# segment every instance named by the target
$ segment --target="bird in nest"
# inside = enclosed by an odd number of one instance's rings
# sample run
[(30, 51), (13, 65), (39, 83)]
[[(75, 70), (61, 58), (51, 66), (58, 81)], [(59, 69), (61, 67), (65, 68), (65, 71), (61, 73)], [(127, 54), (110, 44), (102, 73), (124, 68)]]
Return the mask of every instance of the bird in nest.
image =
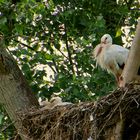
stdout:
[(45, 101), (39, 101), (39, 103), (41, 107), (41, 109), (42, 111), (55, 108), (57, 106), (61, 106), (72, 105), (72, 103), (70, 102), (63, 102), (61, 98), (59, 96), (55, 96), (51, 98), (49, 102), (47, 98), (46, 99)]
[(128, 49), (121, 46), (120, 45), (112, 44), (112, 37), (108, 34), (106, 34), (101, 37), (101, 41), (100, 44), (98, 44), (95, 48), (93, 52), (93, 55), (96, 61), (96, 64), (100, 66), (103, 69), (107, 70), (108, 73), (112, 73), (115, 77), (118, 85), (119, 87), (119, 80), (121, 75), (127, 59), (128, 57), (129, 50)]

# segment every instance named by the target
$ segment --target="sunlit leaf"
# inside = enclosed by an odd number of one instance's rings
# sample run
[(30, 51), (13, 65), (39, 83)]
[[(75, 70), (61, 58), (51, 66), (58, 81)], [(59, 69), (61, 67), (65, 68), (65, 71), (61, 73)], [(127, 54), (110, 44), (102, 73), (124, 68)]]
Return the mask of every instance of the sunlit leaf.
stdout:
[(119, 28), (116, 33), (116, 36), (114, 37), (118, 37), (121, 36), (122, 32), (120, 28)]

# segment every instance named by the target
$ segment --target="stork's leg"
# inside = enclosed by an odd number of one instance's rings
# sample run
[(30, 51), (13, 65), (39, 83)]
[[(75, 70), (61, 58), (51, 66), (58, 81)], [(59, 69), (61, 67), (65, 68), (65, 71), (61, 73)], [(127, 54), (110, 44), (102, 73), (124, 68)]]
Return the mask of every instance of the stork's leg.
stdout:
[(117, 87), (119, 87), (119, 80), (120, 74), (116, 71), (118, 70), (114, 69), (115, 65), (114, 67), (114, 62), (111, 66), (111, 63), (109, 67), (110, 69), (114, 75), (117, 83)]
[(119, 81), (117, 76), (116, 81), (117, 81), (117, 85), (119, 88)]
[(117, 83), (118, 88), (120, 84), (120, 74), (116, 74), (115, 76)]

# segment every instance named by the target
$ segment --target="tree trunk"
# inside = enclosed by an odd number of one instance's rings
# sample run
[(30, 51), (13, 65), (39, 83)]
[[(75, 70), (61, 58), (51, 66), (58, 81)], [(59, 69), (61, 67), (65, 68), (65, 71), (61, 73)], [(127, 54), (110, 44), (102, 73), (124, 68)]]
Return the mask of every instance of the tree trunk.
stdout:
[(16, 128), (22, 139), (24, 139), (28, 140), (27, 136), (25, 135), (27, 134), (25, 130), (23, 130), (20, 114), (21, 112), (23, 113), (29, 110), (29, 108), (33, 107), (34, 106), (38, 106), (38, 103), (36, 97), (32, 94), (31, 90), (28, 85), (23, 75), (12, 56), (7, 52), (5, 46), (4, 48), (3, 38), (4, 37), (0, 36), (0, 80), (1, 78), (0, 87), (0, 103), (2, 104)]
[(134, 39), (130, 50), (127, 62), (122, 74), (121, 78), (120, 79), (120, 87), (124, 87), (127, 84), (136, 80), (136, 81), (138, 80), (139, 82), (140, 78), (139, 78), (140, 76), (137, 75), (139, 70), (140, 64), (140, 21), (139, 21), (137, 26), (135, 38)]

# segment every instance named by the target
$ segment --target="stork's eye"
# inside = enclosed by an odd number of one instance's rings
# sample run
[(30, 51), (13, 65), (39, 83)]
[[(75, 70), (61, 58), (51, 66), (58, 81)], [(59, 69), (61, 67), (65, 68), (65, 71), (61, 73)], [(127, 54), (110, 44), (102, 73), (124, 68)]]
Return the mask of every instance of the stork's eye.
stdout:
[(107, 40), (107, 37), (104, 39)]

